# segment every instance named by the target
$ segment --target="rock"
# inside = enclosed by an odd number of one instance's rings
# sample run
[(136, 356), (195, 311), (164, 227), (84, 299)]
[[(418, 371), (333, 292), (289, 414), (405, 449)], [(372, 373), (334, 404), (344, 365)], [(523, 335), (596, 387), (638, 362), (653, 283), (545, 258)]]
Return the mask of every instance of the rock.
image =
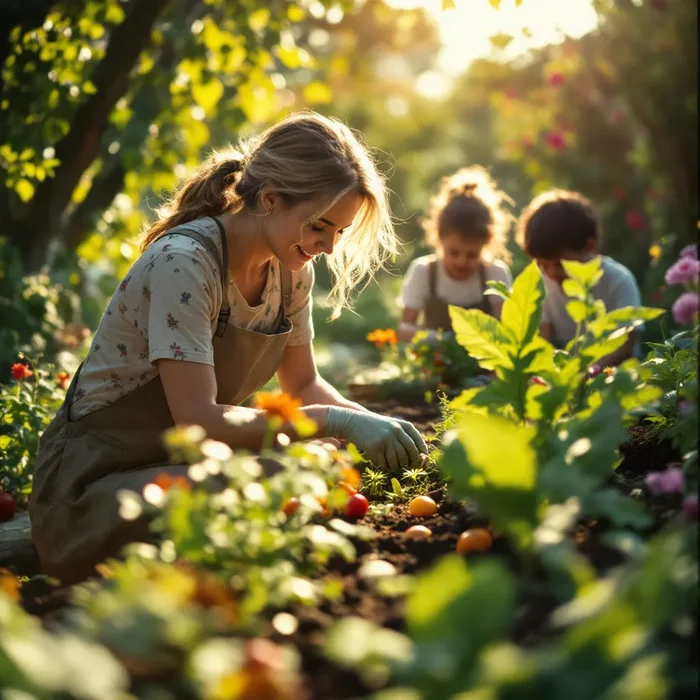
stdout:
[(26, 511), (18, 511), (11, 520), (0, 523), (0, 568), (8, 568), (18, 574), (31, 575), (40, 572), (39, 560), (31, 538), (31, 526), (29, 515)]

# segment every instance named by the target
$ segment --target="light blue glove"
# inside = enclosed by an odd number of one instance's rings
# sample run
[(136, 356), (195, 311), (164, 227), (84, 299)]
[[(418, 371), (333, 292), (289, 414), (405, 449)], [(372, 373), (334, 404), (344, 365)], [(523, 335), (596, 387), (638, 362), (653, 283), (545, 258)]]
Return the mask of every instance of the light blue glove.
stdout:
[(347, 440), (355, 444), (365, 458), (378, 467), (394, 471), (400, 468), (421, 464), (421, 455), (426, 455), (428, 451), (425, 442), (413, 424), (404, 420), (396, 419), (369, 412), (365, 412), (347, 408), (333, 406), (329, 408), (327, 420), (327, 435)]

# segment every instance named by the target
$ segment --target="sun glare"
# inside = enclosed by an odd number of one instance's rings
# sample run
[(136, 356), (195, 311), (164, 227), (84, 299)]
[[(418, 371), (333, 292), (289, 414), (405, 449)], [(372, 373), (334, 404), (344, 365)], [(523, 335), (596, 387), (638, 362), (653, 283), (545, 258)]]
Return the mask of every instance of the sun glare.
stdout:
[[(474, 59), (491, 55), (510, 58), (532, 48), (561, 41), (564, 36), (579, 37), (594, 29), (597, 20), (592, 0), (523, 0), (520, 6), (516, 7), (515, 0), (502, 0), (499, 10), (494, 9), (488, 0), (454, 0), (455, 8), (442, 10), (443, 0), (387, 0), (388, 4), (396, 8), (412, 9), (418, 7), (424, 7), (437, 20), (443, 45), (438, 61), (439, 68), (446, 73), (455, 75), (464, 71)], [(489, 38), (497, 34), (510, 35), (513, 39), (504, 51), (496, 51)]]

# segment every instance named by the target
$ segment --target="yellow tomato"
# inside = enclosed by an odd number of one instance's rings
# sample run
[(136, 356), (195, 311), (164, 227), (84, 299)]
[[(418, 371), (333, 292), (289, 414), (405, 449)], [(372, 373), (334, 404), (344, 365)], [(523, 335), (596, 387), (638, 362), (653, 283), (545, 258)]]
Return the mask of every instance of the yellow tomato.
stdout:
[(422, 525), (415, 525), (408, 528), (405, 532), (405, 538), (413, 540), (423, 540), (427, 539), (432, 535), (432, 531), (428, 528)]
[(434, 500), (427, 496), (419, 496), (412, 499), (409, 504), (409, 513), (414, 516), (423, 517), (427, 517), (435, 514), (437, 510), (437, 506)]
[(483, 552), (487, 551), (492, 547), (493, 539), (491, 535), (486, 529), (480, 528), (474, 528), (466, 531), (461, 534), (458, 539), (456, 549), (458, 553), (463, 554), (474, 551)]

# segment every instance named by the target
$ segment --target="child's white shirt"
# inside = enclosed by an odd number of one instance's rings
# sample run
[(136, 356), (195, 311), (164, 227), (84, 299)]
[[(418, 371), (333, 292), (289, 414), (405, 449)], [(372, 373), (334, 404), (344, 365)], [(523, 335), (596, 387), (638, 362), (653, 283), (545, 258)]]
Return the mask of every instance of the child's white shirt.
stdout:
[[(462, 307), (474, 306), (481, 302), (483, 290), (478, 270), (466, 280), (458, 281), (450, 277), (445, 269), (443, 262), (439, 260), (437, 269), (435, 294), (449, 304)], [(400, 303), (405, 308), (423, 311), (430, 295), (429, 267), (438, 257), (434, 254), (413, 259), (403, 280)], [(512, 287), (512, 277), (508, 266), (499, 259), (492, 262), (484, 262), (485, 280), (501, 281)], [(498, 311), (501, 302), (499, 298), (489, 295), (489, 302), (494, 312)]]
[[(601, 265), (604, 275), (593, 291), (595, 298), (603, 301), (608, 311), (628, 306), (641, 306), (641, 295), (635, 278), (631, 271), (622, 264), (607, 256), (601, 256)], [(570, 341), (576, 335), (576, 324), (566, 310), (566, 306), (569, 301), (558, 283), (543, 274), (546, 296), (543, 308), (542, 323), (552, 323), (552, 336), (560, 343), (564, 344)]]

